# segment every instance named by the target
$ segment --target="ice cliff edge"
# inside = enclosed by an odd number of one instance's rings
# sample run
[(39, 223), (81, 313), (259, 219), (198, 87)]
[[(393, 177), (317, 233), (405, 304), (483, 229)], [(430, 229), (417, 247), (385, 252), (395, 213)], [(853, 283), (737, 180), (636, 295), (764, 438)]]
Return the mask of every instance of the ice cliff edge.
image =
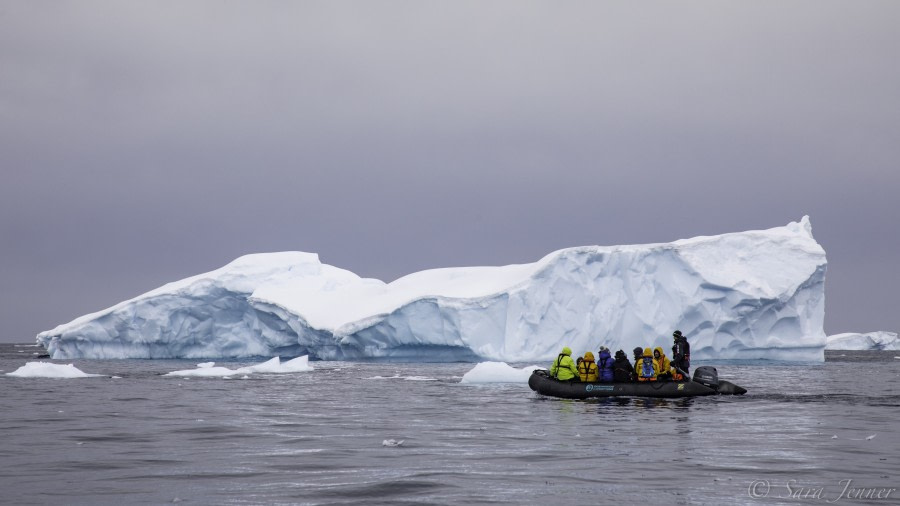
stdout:
[(823, 360), (826, 337), (823, 329), (826, 258), (824, 249), (813, 239), (809, 217), (782, 227), (681, 240), (663, 244), (577, 247), (556, 251), (531, 264), (424, 270), (385, 284), (321, 262), (316, 254), (295, 252), (246, 255), (219, 269), (168, 284), (117, 305), (38, 334), (37, 341), (55, 358), (187, 358), (308, 355), (323, 359), (497, 360), (515, 362), (552, 359), (565, 344), (579, 354), (603, 345), (615, 350), (646, 346), (671, 347), (671, 332), (677, 328), (690, 338), (694, 359), (714, 358)]

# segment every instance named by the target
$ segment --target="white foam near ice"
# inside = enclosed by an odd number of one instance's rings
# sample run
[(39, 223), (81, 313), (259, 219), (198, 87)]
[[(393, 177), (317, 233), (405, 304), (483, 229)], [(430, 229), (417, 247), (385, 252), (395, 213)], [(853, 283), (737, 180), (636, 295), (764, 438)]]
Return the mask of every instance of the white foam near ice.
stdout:
[(40, 362), (29, 362), (15, 371), (5, 374), (9, 376), (23, 378), (50, 378), (65, 379), (78, 378), (101, 377), (104, 375), (92, 374), (88, 374), (75, 367), (74, 364), (59, 364)]
[(530, 362), (551, 360), (564, 345), (579, 353), (604, 345), (613, 350), (672, 345), (671, 332), (678, 328), (690, 339), (693, 359), (755, 359), (824, 360), (824, 312), (825, 252), (813, 237), (809, 218), (772, 229), (686, 239), (664, 244), (577, 247), (556, 251), (531, 264), (425, 270), (385, 284), (321, 262), (314, 253), (286, 252), (244, 256), (219, 269), (178, 281), (39, 334), (37, 340), (55, 358), (231, 358), (304, 354), (324, 361), (381, 358), (405, 360)]

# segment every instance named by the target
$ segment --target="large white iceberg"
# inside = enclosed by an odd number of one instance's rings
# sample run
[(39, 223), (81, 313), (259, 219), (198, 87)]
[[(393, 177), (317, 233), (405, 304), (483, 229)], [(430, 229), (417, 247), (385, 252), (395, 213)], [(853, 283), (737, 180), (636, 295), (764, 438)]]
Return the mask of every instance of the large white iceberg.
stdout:
[(799, 221), (773, 229), (694, 238), (664, 244), (577, 247), (556, 251), (531, 264), (425, 270), (385, 284), (321, 262), (316, 254), (297, 252), (246, 255), (219, 269), (173, 283), (39, 334), (36, 339), (55, 358), (185, 358), (307, 355), (329, 360), (382, 358), (439, 361), (484, 361), (523, 362), (552, 359), (564, 345), (579, 353), (604, 345), (613, 350), (650, 346), (671, 347), (671, 332), (678, 328), (690, 339), (694, 359), (713, 358), (823, 360), (826, 337), (823, 331), (826, 260), (823, 248), (814, 240), (808, 216)]
[(900, 350), (900, 340), (897, 333), (884, 331), (864, 333), (845, 333), (828, 336), (827, 339), (826, 349), (831, 350)]

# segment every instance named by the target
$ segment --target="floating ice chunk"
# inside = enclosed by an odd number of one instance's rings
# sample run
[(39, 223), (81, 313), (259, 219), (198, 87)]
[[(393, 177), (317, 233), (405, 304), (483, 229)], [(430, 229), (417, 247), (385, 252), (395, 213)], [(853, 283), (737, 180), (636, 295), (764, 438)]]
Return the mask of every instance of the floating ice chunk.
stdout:
[(864, 439), (868, 440), (871, 440), (875, 438), (876, 436), (874, 433), (873, 435), (868, 436)]
[(826, 349), (831, 350), (900, 350), (900, 340), (897, 333), (884, 331), (861, 333), (845, 333), (828, 336), (827, 339)]
[(262, 363), (235, 369), (231, 369), (220, 366), (216, 367), (213, 362), (209, 362), (197, 364), (197, 369), (181, 370), (170, 372), (165, 375), (169, 376), (192, 377), (219, 377), (226, 378), (236, 374), (245, 375), (255, 373), (279, 374), (311, 371), (315, 369), (308, 364), (308, 356), (301, 356), (283, 363), (280, 362), (280, 357), (275, 357), (267, 361)]
[(280, 357), (275, 357), (263, 363), (251, 366), (240, 368), (237, 371), (241, 373), (271, 373), (278, 374), (298, 372), (307, 372), (315, 369), (308, 364), (308, 356), (304, 355), (293, 359), (283, 363), (280, 362)]
[(382, 446), (389, 447), (397, 447), (401, 446), (404, 442), (406, 440), (400, 440), (388, 439), (383, 441)]
[(9, 376), (25, 378), (58, 378), (63, 379), (76, 378), (99, 377), (103, 375), (95, 374), (88, 374), (78, 369), (72, 364), (59, 364), (40, 362), (29, 362), (23, 366), (12, 372), (5, 374)]
[(464, 375), (460, 383), (474, 384), (479, 383), (527, 383), (530, 376), (535, 369), (541, 369), (540, 366), (533, 365), (517, 369), (503, 362), (483, 362), (478, 364), (472, 369)]
[(839, 437), (836, 435), (834, 435), (830, 438), (832, 439), (836, 439)]
[(234, 370), (223, 367), (205, 367), (196, 369), (172, 371), (166, 374), (166, 376), (193, 377), (225, 377), (230, 376), (236, 373)]

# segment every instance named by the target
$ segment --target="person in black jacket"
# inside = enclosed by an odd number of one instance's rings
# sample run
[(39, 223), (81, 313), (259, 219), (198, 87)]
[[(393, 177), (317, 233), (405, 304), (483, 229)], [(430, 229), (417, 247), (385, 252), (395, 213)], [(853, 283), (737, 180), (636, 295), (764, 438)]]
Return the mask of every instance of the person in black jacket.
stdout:
[(629, 382), (634, 381), (634, 369), (623, 350), (618, 350), (615, 354), (615, 360), (613, 364), (613, 382)]
[(673, 355), (671, 361), (671, 365), (676, 368), (676, 373), (683, 373), (689, 376), (690, 360), (690, 346), (687, 340), (682, 334), (680, 330), (676, 330), (673, 334), (674, 344), (672, 348)]

